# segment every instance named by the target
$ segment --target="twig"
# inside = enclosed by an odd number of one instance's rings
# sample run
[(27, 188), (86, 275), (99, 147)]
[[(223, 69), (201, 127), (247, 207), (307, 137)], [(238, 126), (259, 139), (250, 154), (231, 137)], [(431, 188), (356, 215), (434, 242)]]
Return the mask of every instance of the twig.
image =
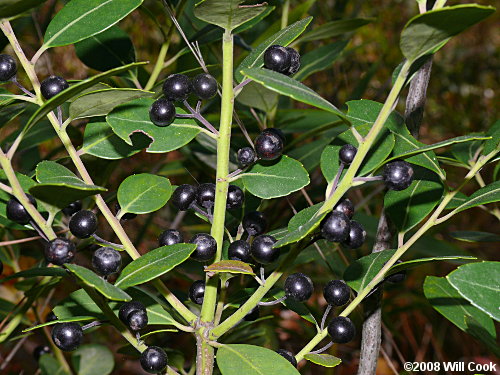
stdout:
[(326, 308), (321, 321), (321, 325), (320, 326), (321, 330), (324, 330), (326, 321), (327, 318), (332, 309), (332, 305), (329, 304)]
[(322, 353), (328, 349), (335, 344), (333, 342), (332, 340), (331, 342), (327, 344), (323, 347), (317, 350), (313, 351), (312, 351), (308, 354), (318, 354)]
[(287, 296), (286, 295), (284, 296), (279, 298), (273, 301), (265, 302), (259, 302), (258, 305), (261, 306), (270, 306), (278, 304), (286, 300)]
[(219, 135), (219, 131), (208, 121), (198, 112), (190, 106), (186, 99), (183, 103), (188, 110), (192, 114), (194, 118), (200, 122), (210, 131), (217, 136)]
[(109, 245), (113, 247), (122, 248), (123, 250), (124, 246), (123, 245), (114, 243), (106, 240), (100, 237), (96, 234), (94, 233), (92, 236), (96, 241), (101, 243)]

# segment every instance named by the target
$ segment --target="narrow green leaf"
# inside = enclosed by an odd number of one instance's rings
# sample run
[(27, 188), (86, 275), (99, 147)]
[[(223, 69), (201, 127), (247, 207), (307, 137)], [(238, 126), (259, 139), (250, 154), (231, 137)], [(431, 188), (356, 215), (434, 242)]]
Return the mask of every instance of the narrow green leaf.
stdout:
[(313, 218), (322, 206), (324, 202), (322, 202), (306, 208), (298, 212), (291, 219), (288, 224), (288, 232), (292, 232), (298, 229)]
[(301, 57), (301, 69), (294, 76), (294, 80), (303, 81), (312, 74), (323, 70), (331, 66), (341, 55), (348, 43), (348, 40), (342, 40), (315, 49), (312, 51), (305, 54)]
[(475, 231), (456, 231), (450, 233), (450, 236), (458, 240), (466, 242), (500, 242), (500, 235), (492, 233), (483, 232)]
[(487, 133), (488, 136), (491, 136), (491, 139), (487, 140), (484, 144), (482, 155), (486, 155), (492, 152), (497, 148), (500, 143), (500, 120), (497, 120), (489, 129)]
[[(305, 303), (299, 302), (294, 300), (290, 298), (288, 298), (280, 302), (282, 303), (286, 308), (296, 313), (303, 319), (317, 326), (318, 324), (314, 316), (308, 308)], [(272, 291), (271, 290), (272, 297), (268, 301), (276, 300), (282, 298), (286, 293), (281, 289), (277, 289)]]
[(387, 273), (389, 275), (413, 268), (422, 265), (435, 262), (442, 261), (447, 261), (451, 263), (455, 263), (459, 262), (461, 263), (465, 262), (469, 262), (477, 260), (477, 258), (473, 256), (455, 255), (448, 256), (436, 256), (425, 258), (420, 258), (402, 262), (396, 264), (391, 267)]
[(87, 344), (81, 346), (72, 353), (71, 358), (72, 364), (78, 375), (107, 375), (111, 373), (115, 365), (114, 359), (114, 355), (107, 346), (96, 344)]
[(121, 289), (109, 283), (99, 276), (90, 270), (84, 267), (79, 266), (74, 264), (65, 264), (65, 267), (69, 270), (84, 283), (94, 288), (104, 296), (110, 300), (121, 301), (130, 301), (131, 297)]
[(23, 13), (31, 9), (40, 5), (47, 0), (2, 0), (0, 3), (0, 19), (14, 17)]
[(305, 34), (300, 38), (300, 42), (312, 41), (325, 39), (335, 37), (343, 34), (352, 32), (363, 26), (364, 26), (374, 21), (374, 19), (369, 19), (355, 18), (353, 19), (346, 19), (331, 21), (320, 26)]
[(371, 254), (358, 259), (349, 265), (345, 271), (343, 277), (348, 285), (357, 292), (363, 290), (372, 280), (382, 268), (385, 263), (393, 256), (396, 250), (385, 250), (380, 252)]
[(465, 203), (456, 208), (453, 212), (456, 213), (466, 210), (473, 207), (486, 204), (500, 201), (500, 181), (496, 181), (478, 190), (471, 195)]
[(168, 201), (172, 193), (172, 186), (167, 178), (146, 173), (128, 176), (119, 186), (117, 196), (122, 212), (126, 212), (138, 214), (150, 213), (156, 211), (165, 205)]
[(221, 273), (242, 274), (251, 275), (255, 275), (252, 268), (246, 263), (241, 261), (233, 260), (223, 260), (218, 262), (217, 262), (205, 267), (204, 272), (212, 274)]
[(54, 325), (59, 323), (72, 322), (76, 322), (92, 320), (94, 319), (92, 317), (78, 316), (68, 318), (55, 320), (34, 326), (31, 327), (23, 330), (22, 332), (25, 333), (39, 329), (48, 326)]
[(242, 104), (254, 108), (259, 109), (265, 112), (269, 112), (278, 104), (279, 94), (265, 87), (258, 83), (254, 82), (251, 82), (244, 86), (244, 87), (237, 97), (237, 101)]
[(48, 267), (37, 267), (39, 268), (34, 268), (18, 272), (8, 276), (0, 280), (0, 284), (13, 279), (22, 278), (30, 278), (34, 277), (43, 276), (62, 277), (67, 276), (67, 272), (64, 268)]
[(216, 25), (226, 30), (231, 31), (241, 25), (257, 17), (267, 9), (267, 3), (252, 5), (241, 5), (245, 0), (203, 0), (197, 4), (194, 10), (194, 15), (198, 18), (208, 23)]
[(328, 354), (321, 354), (309, 353), (304, 356), (304, 359), (321, 366), (330, 368), (331, 367), (335, 367), (339, 365), (342, 361), (341, 359)]
[(123, 289), (147, 282), (168, 272), (178, 265), (188, 259), (192, 252), (196, 249), (196, 245), (192, 244), (175, 244), (177, 245), (164, 246), (151, 251), (130, 263), (123, 269), (115, 284)]

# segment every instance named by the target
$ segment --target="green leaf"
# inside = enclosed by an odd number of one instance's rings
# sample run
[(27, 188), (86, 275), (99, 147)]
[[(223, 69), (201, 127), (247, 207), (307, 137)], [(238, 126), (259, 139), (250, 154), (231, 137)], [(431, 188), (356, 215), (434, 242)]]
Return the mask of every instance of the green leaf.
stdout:
[[(312, 313), (304, 303), (296, 301), (290, 298), (288, 298), (280, 302), (286, 307), (286, 308), (296, 313), (303, 319), (317, 326), (318, 324)], [(276, 300), (282, 298), (286, 293), (281, 289), (277, 289), (270, 292), (273, 298), (270, 298), (269, 301)]]
[(388, 271), (386, 275), (389, 275), (413, 268), (418, 266), (439, 261), (447, 261), (452, 263), (463, 262), (468, 262), (477, 260), (477, 258), (473, 256), (455, 255), (448, 256), (434, 256), (432, 257), (415, 259), (398, 263), (392, 266)]
[(70, 86), (68, 89), (64, 90), (59, 94), (44, 102), (30, 118), (26, 125), (27, 129), (34, 125), (56, 108), (85, 90), (108, 78), (122, 73), (139, 66), (147, 64), (143, 62), (130, 64), (104, 72)]
[(466, 316), (465, 320), (467, 327), (467, 333), (474, 337), (486, 345), (491, 352), (498, 357), (500, 357), (500, 347), (497, 342), (496, 335), (491, 333), (486, 330), (484, 326), (479, 323), (474, 317)]
[[(484, 142), (478, 141), (474, 141), (466, 144), (462, 143), (453, 145), (451, 149), (451, 153), (456, 160), (464, 166), (468, 168), (473, 164), (477, 155), (477, 151)], [(484, 136), (483, 134), (478, 134), (479, 137)]]
[(357, 292), (359, 292), (367, 286), (382, 268), (385, 263), (393, 256), (396, 250), (385, 250), (380, 252), (371, 254), (358, 259), (349, 265), (345, 271), (343, 277), (348, 285)]
[(121, 104), (126, 103), (138, 98), (144, 97), (153, 96), (154, 92), (135, 89), (119, 89), (111, 88), (87, 93), (75, 99), (69, 106), (69, 117), (73, 120), (92, 117), (102, 116), (106, 116), (116, 107)]
[(111, 284), (90, 270), (84, 267), (79, 266), (74, 264), (65, 264), (65, 267), (73, 273), (77, 277), (83, 282), (87, 285), (94, 288), (108, 299), (118, 301), (130, 301), (131, 297), (121, 289)]
[(244, 86), (244, 87), (237, 97), (237, 101), (242, 104), (251, 107), (261, 110), (265, 112), (270, 112), (276, 106), (278, 102), (279, 94), (273, 91), (268, 89), (260, 84), (255, 82), (251, 82)]
[(47, 354), (48, 355), (42, 355), (38, 363), (39, 366), (41, 371), (41, 375), (69, 375), (62, 367), (56, 359), (52, 356)]
[(132, 146), (128, 144), (115, 134), (110, 126), (107, 122), (89, 122), (85, 128), (84, 138), (82, 147), (79, 153), (92, 155), (99, 158), (112, 160), (117, 159), (122, 159), (136, 154), (149, 145), (152, 139), (141, 133), (137, 133), (132, 136)]
[(478, 263), (472, 263), (461, 266), (447, 276), (447, 280), (458, 292), (463, 298), (467, 299), (470, 303), (496, 320), (500, 322), (500, 262), (482, 262)]
[(457, 213), (468, 209), (477, 206), (500, 201), (500, 181), (496, 181), (478, 190), (471, 195), (465, 203), (456, 208), (453, 212)]
[(216, 360), (222, 375), (238, 375), (242, 374), (249, 375), (267, 375), (271, 374), (290, 375), (298, 375), (299, 373), (295, 367), (290, 364), (285, 358), (273, 351), (264, 347), (240, 344), (232, 344), (230, 345), (223, 345), (217, 352)]
[(500, 236), (496, 234), (492, 233), (483, 232), (475, 231), (456, 231), (450, 233), (450, 236), (458, 240), (466, 242), (500, 242)]
[(290, 232), (285, 235), (279, 240), (275, 243), (274, 248), (279, 248), (298, 241), (306, 237), (310, 233), (317, 227), (318, 227), (321, 221), (326, 215), (326, 213), (319, 215), (317, 214), (309, 220), (292, 232)]
[(400, 47), (405, 57), (412, 62), (423, 56), (434, 52), (434, 50), (442, 46), (452, 37), (460, 33), (494, 13), (495, 8), (488, 6), (481, 6), (474, 4), (469, 4), (465, 5), (459, 5), (430, 11), (416, 16), (409, 20), (401, 34)]
[(243, 76), (240, 72), (244, 69), (249, 68), (258, 68), (263, 66), (264, 64), (263, 56), (268, 47), (275, 45), (287, 46), (299, 36), (303, 33), (311, 21), (313, 17), (308, 17), (299, 21), (298, 21), (279, 31), (254, 48), (241, 63), (236, 70), (235, 75), (236, 80), (240, 82), (243, 80)]
[(82, 41), (74, 45), (77, 56), (84, 64), (93, 69), (100, 71), (104, 71), (122, 66), (131, 63), (135, 62), (135, 52), (133, 44), (128, 34), (116, 25), (103, 32)]
[(443, 196), (444, 188), (440, 178), (435, 174), (426, 169), (420, 167), (414, 166), (414, 181), (407, 189), (400, 191), (389, 190), (384, 197), (384, 206), (391, 220), (397, 226), (399, 233), (405, 233), (414, 227), (423, 220), (426, 216), (432, 212)]
[(365, 25), (374, 21), (374, 19), (369, 19), (356, 18), (352, 19), (347, 19), (331, 21), (322, 25), (307, 33), (303, 35), (300, 39), (301, 42), (320, 40), (330, 38), (355, 31), (357, 29)]
[(195, 244), (175, 244), (177, 245), (164, 246), (151, 251), (130, 263), (123, 269), (115, 285), (123, 289), (147, 282), (168, 272), (178, 265), (186, 261), (196, 248)]
[(458, 293), (452, 286), (445, 277), (426, 276), (423, 288), (425, 296), (434, 309), (463, 331), (467, 332), (467, 328), (466, 317), (474, 318), (491, 336), (495, 337), (496, 333), (493, 320), (487, 315), (480, 310), (473, 306)]
[(44, 38), (44, 49), (72, 44), (100, 33), (118, 22), (142, 4), (143, 0), (72, 0), (61, 9), (51, 21), (46, 30)]
[(223, 260), (218, 262), (217, 262), (205, 267), (204, 271), (211, 274), (223, 273), (240, 274), (250, 275), (254, 275), (253, 269), (246, 263), (241, 261), (233, 260)]
[(324, 367), (335, 367), (339, 365), (342, 361), (341, 359), (328, 354), (321, 354), (309, 353), (304, 356), (304, 360), (305, 359), (311, 362)]
[(312, 172), (316, 168), (320, 162), (321, 156), (323, 151), (328, 144), (332, 141), (334, 137), (330, 133), (332, 132), (326, 132), (328, 133), (323, 133), (321, 138), (317, 140), (304, 144), (294, 149), (290, 150), (289, 155), (300, 162), (308, 172)]
[(315, 72), (321, 71), (331, 66), (340, 56), (343, 51), (348, 44), (348, 40), (342, 40), (315, 49), (301, 56), (301, 69), (293, 77), (298, 81), (303, 81)]
[[(374, 124), (383, 106), (382, 103), (364, 99), (362, 100), (353, 100), (346, 103), (348, 107), (347, 116), (353, 126), (368, 124)], [(384, 125), (387, 128), (394, 131), (399, 130), (404, 124), (404, 120), (402, 116), (394, 110), (389, 116)]]
[(55, 277), (57, 276), (62, 277), (67, 276), (67, 272), (64, 268), (48, 267), (36, 267), (38, 268), (33, 268), (15, 273), (4, 278), (0, 280), (0, 284), (13, 279), (22, 278), (29, 278), (41, 276), (50, 276)]
[(246, 172), (239, 176), (242, 180), (246, 190), (257, 197), (265, 199), (269, 199), (287, 195), (308, 185), (310, 181), (308, 173), (303, 167), (301, 163), (287, 156), (283, 155), (278, 162), (262, 162), (255, 164)]
[(97, 344), (87, 344), (80, 347), (72, 353), (71, 358), (72, 364), (78, 375), (93, 375), (97, 374), (102, 375), (107, 375), (111, 373), (115, 365), (114, 360), (114, 356), (110, 349), (106, 346)]
[(2, 0), (0, 4), (0, 19), (14, 17), (40, 5), (47, 0)]
[(91, 317), (74, 316), (74, 317), (63, 319), (59, 319), (36, 325), (23, 330), (22, 332), (25, 333), (39, 329), (45, 327), (53, 325), (60, 323), (71, 322), (78, 322), (92, 320), (94, 319)]
[(194, 10), (194, 15), (198, 18), (208, 23), (216, 25), (228, 31), (231, 31), (239, 26), (263, 13), (267, 8), (267, 3), (252, 5), (240, 5), (246, 1), (243, 0), (203, 0), (197, 4)]
[(267, 88), (278, 93), (292, 98), (296, 100), (338, 115), (340, 117), (345, 118), (345, 115), (331, 103), (306, 86), (290, 77), (267, 69), (252, 68), (248, 68), (241, 71), (242, 74), (260, 83)]
[(288, 231), (293, 232), (312, 219), (323, 205), (323, 202), (322, 202), (306, 208), (298, 212), (291, 219), (288, 224)]
[(122, 212), (126, 212), (138, 214), (143, 214), (153, 212), (163, 207), (168, 201), (172, 193), (172, 186), (167, 178), (146, 173), (128, 176), (119, 186), (117, 196)]
[(486, 141), (483, 148), (482, 155), (486, 155), (492, 152), (497, 148), (500, 143), (500, 120), (497, 120), (489, 129), (487, 133), (487, 135), (492, 137), (492, 138)]
[[(141, 98), (117, 107), (107, 116), (106, 120), (112, 128), (116, 135), (123, 139), (128, 145), (134, 145), (131, 136), (135, 133), (142, 133), (149, 137), (152, 141), (146, 152), (152, 153), (161, 153), (173, 151), (189, 143), (201, 131), (193, 119), (176, 119), (173, 124), (166, 127), (159, 127), (154, 125), (149, 118), (149, 109), (154, 101), (148, 98)], [(175, 108), (178, 114), (185, 114), (186, 112), (179, 108)]]
[(460, 206), (468, 200), (468, 196), (460, 192), (459, 191), (446, 206), (445, 208), (446, 210), (453, 209), (454, 209)]

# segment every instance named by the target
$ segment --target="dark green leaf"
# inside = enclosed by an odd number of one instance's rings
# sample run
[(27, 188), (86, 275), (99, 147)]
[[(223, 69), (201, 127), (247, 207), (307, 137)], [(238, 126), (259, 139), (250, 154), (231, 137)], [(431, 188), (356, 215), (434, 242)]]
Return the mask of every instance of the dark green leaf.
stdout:
[(150, 213), (156, 211), (165, 205), (168, 201), (172, 193), (172, 186), (167, 178), (146, 173), (128, 176), (119, 186), (117, 196), (122, 212), (126, 212), (138, 214)]
[(106, 281), (104, 279), (88, 269), (74, 264), (65, 264), (65, 267), (71, 271), (78, 278), (87, 285), (94, 288), (108, 299), (118, 301), (130, 301), (131, 297), (121, 289)]
[(76, 322), (92, 320), (94, 319), (92, 317), (78, 316), (68, 318), (55, 320), (33, 326), (22, 331), (24, 333), (36, 330), (45, 327), (60, 323), (71, 322)]
[(387, 261), (393, 256), (396, 250), (385, 250), (380, 252), (371, 254), (358, 259), (349, 265), (345, 271), (343, 277), (349, 286), (356, 291), (359, 292), (365, 288), (379, 272)]
[(278, 161), (257, 163), (246, 172), (240, 175), (245, 187), (251, 194), (264, 199), (269, 199), (287, 195), (308, 185), (310, 181), (307, 171), (303, 168), (302, 164), (295, 160), (284, 155)]
[(246, 263), (241, 261), (233, 260), (223, 260), (218, 262), (217, 262), (205, 267), (204, 271), (211, 274), (221, 273), (242, 274), (250, 275), (254, 275), (253, 269)]
[(500, 242), (500, 236), (496, 234), (492, 233), (483, 232), (475, 231), (456, 231), (450, 233), (450, 236), (458, 240), (466, 242)]
[(5, 282), (9, 280), (20, 278), (29, 278), (41, 276), (61, 276), (59, 277), (67, 276), (67, 272), (64, 268), (48, 267), (41, 267), (37, 268), (33, 268), (28, 270), (21, 271), (8, 276), (0, 280), (0, 284)]
[(322, 25), (307, 33), (303, 35), (300, 39), (301, 42), (310, 41), (320, 40), (330, 38), (355, 31), (357, 29), (371, 22), (375, 19), (367, 19), (355, 18), (353, 19), (347, 19), (331, 21)]
[[(319, 325), (313, 315), (305, 304), (301, 302), (296, 301), (290, 298), (288, 298), (280, 302), (286, 307), (286, 308), (296, 313), (302, 318), (307, 321), (317, 326)], [(269, 299), (270, 301), (275, 300), (282, 298), (285, 294), (284, 290), (279, 289), (273, 293), (271, 290), (273, 298)]]
[(197, 4), (194, 10), (194, 15), (198, 18), (208, 23), (213, 24), (230, 31), (260, 15), (262, 13), (267, 10), (267, 4), (245, 5), (241, 5), (245, 0), (203, 0)]
[(447, 261), (451, 263), (464, 262), (468, 262), (477, 260), (477, 258), (473, 256), (455, 255), (449, 256), (435, 256), (427, 258), (422, 258), (405, 261), (396, 264), (391, 267), (387, 273), (387, 275), (393, 274), (405, 270), (429, 263), (432, 263), (440, 261)]
[(312, 219), (323, 205), (323, 202), (306, 208), (300, 211), (292, 217), (288, 224), (288, 231), (293, 232)]
[(10, 18), (16, 16), (25, 12), (45, 2), (47, 0), (2, 0), (0, 4), (0, 19), (5, 18)]
[(39, 366), (41, 371), (41, 375), (69, 375), (62, 367), (56, 359), (52, 356), (47, 354), (48, 355), (42, 355), (38, 363)]
[[(456, 160), (464, 166), (469, 167), (474, 161), (477, 156), (477, 151), (484, 142), (478, 141), (474, 141), (467, 143), (461, 143), (453, 145), (451, 149), (451, 153)], [(478, 134), (478, 137), (481, 138), (484, 134)]]
[(342, 361), (341, 359), (328, 354), (321, 354), (309, 353), (304, 356), (304, 360), (305, 359), (311, 362), (324, 367), (335, 367), (341, 363)]
[(496, 181), (478, 190), (471, 195), (465, 203), (456, 208), (453, 212), (457, 213), (468, 209), (477, 206), (500, 201), (500, 181)]
[(474, 4), (468, 4), (448, 7), (436, 10), (432, 10), (414, 17), (407, 23), (401, 34), (400, 47), (405, 57), (412, 62), (423, 56), (433, 52), (444, 44), (452, 37), (460, 33), (494, 13), (495, 9), (492, 7), (481, 6)]
[(474, 317), (469, 316), (465, 316), (465, 320), (467, 327), (467, 333), (474, 337), (485, 344), (488, 348), (496, 357), (500, 357), (500, 347), (497, 342), (496, 335), (491, 333), (486, 330), (484, 326), (479, 323)]
[(250, 82), (243, 88), (241, 92), (237, 97), (237, 101), (242, 104), (251, 107), (261, 110), (265, 112), (269, 112), (276, 106), (278, 102), (279, 94), (273, 91), (268, 89), (260, 84), (255, 82)]
[(328, 133), (324, 133), (321, 139), (307, 143), (294, 149), (290, 150), (289, 155), (303, 164), (304, 168), (309, 172), (313, 171), (320, 163), (322, 153), (325, 147), (332, 141), (334, 137), (329, 135)]
[(500, 120), (497, 120), (490, 128), (487, 133), (487, 135), (492, 137), (492, 138), (488, 140), (484, 143), (483, 152), (482, 150), (483, 155), (486, 155), (492, 152), (497, 148), (500, 143)]
[(294, 75), (294, 80), (303, 81), (312, 74), (316, 72), (321, 71), (331, 66), (340, 56), (347, 45), (349, 41), (342, 40), (317, 48), (312, 51), (305, 54), (301, 57), (301, 68), (299, 72)]
[(107, 346), (96, 344), (87, 344), (80, 347), (72, 353), (71, 360), (74, 368), (77, 372), (78, 375), (107, 375), (112, 372), (115, 364), (114, 361), (114, 355)]
[(290, 232), (283, 236), (274, 246), (275, 248), (279, 248), (289, 244), (294, 243), (306, 237), (310, 233), (317, 227), (318, 227), (321, 221), (326, 215), (326, 213), (322, 214), (317, 214), (309, 220), (292, 232)]
[(458, 192), (446, 206), (445, 209), (449, 210), (450, 209), (454, 209), (460, 206), (466, 202), (469, 198), (464, 194), (460, 192)]
[(184, 262), (197, 247), (193, 244), (175, 244), (177, 245), (164, 246), (151, 251), (130, 263), (123, 269), (115, 284), (123, 289), (147, 282), (168, 272), (178, 265)]

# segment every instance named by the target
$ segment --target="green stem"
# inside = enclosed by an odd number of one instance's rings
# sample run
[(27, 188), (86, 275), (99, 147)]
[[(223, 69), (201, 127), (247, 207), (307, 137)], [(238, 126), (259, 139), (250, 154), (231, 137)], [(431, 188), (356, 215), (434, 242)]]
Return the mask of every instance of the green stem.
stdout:
[[(170, 39), (167, 39), (162, 45), (156, 62), (155, 66), (147, 83), (145, 87), (144, 86), (144, 90), (150, 91), (154, 86), (158, 77), (162, 71), (165, 60), (169, 47), (170, 43)], [(169, 30), (169, 35), (171, 35), (171, 33)], [(171, 30), (173, 29), (172, 27)]]
[(285, 0), (285, 5), (284, 3), (283, 10), (281, 20), (281, 29), (287, 28), (289, 15), (290, 5), (290, 0)]

